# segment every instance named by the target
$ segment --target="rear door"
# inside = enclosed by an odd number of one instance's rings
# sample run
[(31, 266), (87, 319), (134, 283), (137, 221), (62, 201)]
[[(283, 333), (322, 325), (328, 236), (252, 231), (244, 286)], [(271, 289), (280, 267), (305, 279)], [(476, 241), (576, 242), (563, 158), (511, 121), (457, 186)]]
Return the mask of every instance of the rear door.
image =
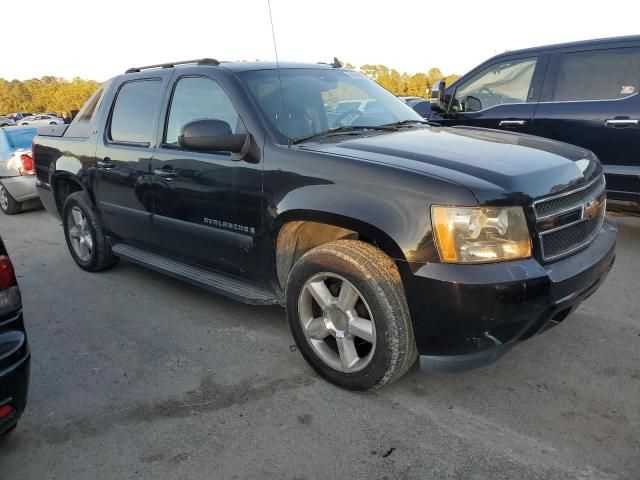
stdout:
[(532, 133), (577, 145), (593, 151), (603, 163), (607, 179), (607, 188), (612, 198), (632, 199), (640, 194), (640, 85), (640, 43), (617, 46), (606, 45), (561, 50), (553, 54), (542, 98), (535, 115)]
[(444, 125), (464, 125), (529, 133), (547, 65), (548, 55), (542, 54), (530, 54), (513, 57), (503, 57), (490, 64), (478, 68), (454, 87), (446, 114), (439, 118), (431, 118)]
[(227, 122), (233, 133), (246, 133), (246, 127), (226, 90), (226, 78), (221, 72), (193, 73), (179, 69), (169, 97), (166, 101), (166, 115), (160, 129), (161, 142), (153, 157), (154, 225), (159, 232), (158, 241), (166, 253), (192, 263), (246, 276), (255, 271), (254, 256), (250, 254), (254, 237), (261, 227), (262, 183), (262, 165), (258, 162), (234, 159), (230, 152), (219, 151), (205, 152), (190, 151), (177, 144), (180, 131), (185, 124), (198, 119), (215, 119)]
[(99, 131), (105, 132), (98, 140), (96, 152), (97, 160), (97, 199), (104, 223), (111, 234), (133, 245), (144, 247), (152, 245), (155, 235), (152, 228), (151, 218), (153, 207), (153, 200), (151, 192), (151, 168), (152, 150), (156, 143), (156, 133), (161, 103), (171, 71), (155, 71), (147, 76), (134, 75), (118, 87), (110, 99), (111, 105), (110, 111)]

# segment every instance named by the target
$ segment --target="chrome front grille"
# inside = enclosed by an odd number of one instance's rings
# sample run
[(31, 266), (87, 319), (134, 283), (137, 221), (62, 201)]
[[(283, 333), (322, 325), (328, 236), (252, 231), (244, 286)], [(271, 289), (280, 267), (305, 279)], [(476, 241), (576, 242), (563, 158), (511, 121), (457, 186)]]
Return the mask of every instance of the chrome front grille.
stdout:
[(600, 177), (590, 184), (579, 189), (557, 196), (548, 199), (544, 199), (534, 203), (534, 206), (537, 218), (539, 219), (551, 216), (570, 210), (588, 202), (593, 199), (598, 197), (605, 189), (604, 175)]
[(535, 202), (533, 206), (537, 221), (537, 228), (542, 258), (545, 261), (551, 261), (570, 254), (589, 244), (595, 237), (603, 223), (606, 209), (605, 178), (601, 176), (584, 187)]

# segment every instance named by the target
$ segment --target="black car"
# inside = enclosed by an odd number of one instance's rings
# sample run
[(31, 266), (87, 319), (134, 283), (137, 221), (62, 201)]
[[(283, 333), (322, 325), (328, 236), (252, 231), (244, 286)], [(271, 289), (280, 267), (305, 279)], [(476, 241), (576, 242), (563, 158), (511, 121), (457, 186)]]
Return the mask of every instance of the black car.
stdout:
[(446, 126), (465, 125), (538, 135), (587, 148), (596, 154), (604, 166), (609, 199), (633, 202), (640, 206), (640, 81), (640, 35), (561, 44), (506, 52), (486, 61), (449, 86), (437, 85), (432, 100), (433, 111), (427, 110), (424, 103), (415, 108), (425, 117)]
[[(199, 61), (135, 68), (105, 83), (68, 127), (54, 127), (34, 139), (38, 191), (48, 211), (62, 219), (71, 256), (82, 269), (96, 271), (112, 267), (121, 257), (247, 303), (285, 305), (291, 330), (301, 353), (323, 377), (350, 389), (372, 389), (401, 377), (418, 356), (425, 371), (455, 371), (477, 367), (495, 360), (517, 343), (561, 322), (602, 283), (614, 261), (615, 227), (604, 218), (605, 195), (602, 168), (593, 152), (538, 137), (470, 128), (431, 127), (410, 107), (364, 75), (335, 65), (251, 63), (222, 63), (205, 58)], [(334, 117), (335, 106), (354, 101), (354, 106)], [(111, 298), (115, 308), (131, 308), (126, 299)]]
[(30, 353), (23, 319), (21, 298), (12, 263), (9, 258), (2, 239), (0, 239), (0, 436), (8, 433), (14, 429), (26, 406), (30, 366)]

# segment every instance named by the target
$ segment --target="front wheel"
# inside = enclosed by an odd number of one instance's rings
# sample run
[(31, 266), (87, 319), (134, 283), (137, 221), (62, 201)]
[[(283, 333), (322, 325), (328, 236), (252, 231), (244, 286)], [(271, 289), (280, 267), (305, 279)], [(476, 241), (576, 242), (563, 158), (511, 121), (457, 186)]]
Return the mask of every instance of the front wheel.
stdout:
[(319, 246), (309, 251), (298, 260), (290, 273), (286, 289), (287, 316), (292, 334), (302, 355), (319, 374), (336, 385), (352, 390), (366, 390), (378, 388), (401, 377), (415, 361), (416, 351), (410, 317), (400, 276), (395, 263), (383, 252), (371, 245), (355, 240), (341, 240)]
[(14, 215), (20, 213), (22, 210), (22, 205), (13, 198), (4, 185), (0, 182), (0, 208), (5, 214), (10, 215)]
[(85, 270), (95, 272), (109, 268), (116, 264), (119, 260), (113, 254), (100, 221), (89, 197), (85, 191), (79, 191), (68, 196), (63, 206), (63, 223), (66, 241), (70, 252), (76, 263)]

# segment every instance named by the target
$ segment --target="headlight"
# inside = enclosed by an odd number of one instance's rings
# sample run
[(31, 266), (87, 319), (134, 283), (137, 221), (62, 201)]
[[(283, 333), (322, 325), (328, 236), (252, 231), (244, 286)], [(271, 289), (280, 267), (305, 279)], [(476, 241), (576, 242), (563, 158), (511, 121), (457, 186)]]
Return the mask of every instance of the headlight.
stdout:
[(432, 206), (432, 223), (441, 260), (447, 263), (485, 263), (526, 258), (531, 256), (531, 242), (524, 212), (521, 207), (456, 207)]

